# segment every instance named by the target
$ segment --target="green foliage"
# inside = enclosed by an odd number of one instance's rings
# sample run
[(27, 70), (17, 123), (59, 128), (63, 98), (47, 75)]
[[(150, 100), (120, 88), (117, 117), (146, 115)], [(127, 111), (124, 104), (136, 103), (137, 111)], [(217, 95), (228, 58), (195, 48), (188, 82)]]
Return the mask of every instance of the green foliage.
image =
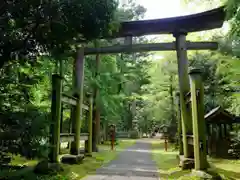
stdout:
[(0, 100), (1, 108), (0, 106), (1, 117), (0, 130), (3, 134), (1, 146), (1, 152), (8, 152), (22, 155), (28, 158), (41, 157), (46, 157), (47, 153), (47, 145), (46, 141), (48, 137), (49, 116), (50, 98), (49, 100), (50, 86), (50, 79), (47, 75), (51, 73), (52, 69), (52, 62), (44, 58), (41, 58), (34, 62), (30, 60), (15, 62), (11, 62), (5, 65), (1, 72), (1, 95)]
[(158, 60), (160, 61), (155, 61), (149, 69), (149, 74), (151, 83), (143, 87), (144, 90), (143, 99), (144, 102), (142, 108), (138, 113), (143, 114), (139, 116), (145, 117), (141, 120), (143, 128), (145, 125), (145, 130), (150, 129), (155, 125), (159, 126), (159, 124), (170, 124), (171, 122), (176, 124), (176, 109), (174, 97), (173, 97), (178, 89), (177, 84), (177, 69), (176, 58), (175, 54), (171, 53), (164, 53), (164, 59)]
[[(239, 63), (239, 57), (233, 49), (233, 43), (226, 46), (227, 41), (221, 41), (221, 47), (219, 51), (212, 52), (204, 51), (188, 52), (189, 66), (192, 67), (201, 68), (203, 71), (204, 93), (205, 113), (209, 112), (212, 109), (220, 105), (236, 115), (239, 115), (239, 110), (240, 106), (239, 101), (239, 71), (240, 64)], [(153, 62), (149, 69), (150, 79), (151, 83), (143, 87), (144, 91), (143, 96), (144, 106), (138, 109), (138, 113), (137, 116), (139, 120), (141, 129), (145, 132), (155, 126), (159, 126), (159, 124), (164, 124), (172, 126), (171, 130), (176, 131), (177, 117), (177, 104), (175, 95), (178, 90), (177, 65), (176, 54), (170, 53), (158, 53), (162, 58)], [(221, 36), (221, 40), (225, 39)], [(230, 41), (233, 42), (234, 38)], [(231, 49), (228, 52), (227, 49)]]
[(0, 64), (1, 68), (5, 62), (22, 56), (29, 57), (38, 55), (42, 53), (53, 53), (54, 55), (71, 50), (79, 41), (87, 40), (92, 40), (104, 34), (108, 34), (110, 24), (113, 19), (115, 11), (117, 7), (115, 0), (74, 0), (68, 1), (62, 0), (58, 1), (36, 0), (29, 1), (25, 0), (21, 1), (16, 1), (13, 0), (9, 1), (4, 1), (1, 6), (0, 16), (1, 32), (0, 39), (1, 43)]
[(240, 37), (240, 29), (239, 31), (240, 25), (240, 1), (238, 0), (228, 0), (226, 4), (227, 15), (227, 19), (230, 19), (230, 21), (232, 28), (231, 26), (232, 30), (231, 28), (231, 34), (235, 36)]
[(231, 156), (238, 159), (240, 158), (240, 134), (239, 132), (235, 133), (237, 132), (233, 133), (232, 137), (231, 141), (232, 140), (231, 148), (228, 150), (230, 151), (228, 151)]
[[(5, 137), (6, 143), (1, 145), (1, 149), (2, 153), (7, 152), (19, 154), (28, 158), (42, 157), (46, 157), (48, 144), (47, 142), (50, 119), (51, 93), (51, 74), (54, 72), (59, 72), (59, 68), (56, 64), (63, 61), (63, 74), (64, 78), (63, 91), (70, 94), (74, 91), (72, 88), (72, 71), (74, 59), (68, 55), (75, 51), (76, 44), (80, 41), (87, 41), (91, 46), (96, 38), (109, 33), (118, 29), (117, 23), (120, 19), (120, 14), (125, 20), (138, 19), (146, 10), (132, 2), (129, 6), (120, 8), (116, 11), (116, 3), (114, 0), (68, 1), (52, 1), (54, 2), (33, 0), (27, 3), (24, 1), (10, 1), (3, 5), (2, 17), (9, 23), (1, 24), (3, 29), (1, 38), (2, 44), (0, 58), (2, 69), (1, 70), (0, 103), (1, 121), (0, 130), (7, 134)], [(112, 55), (102, 56), (99, 72), (96, 77), (96, 71), (95, 58), (87, 57), (85, 65), (85, 74), (84, 93), (88, 92), (92, 92), (95, 87), (99, 87), (99, 94), (96, 99), (100, 107), (102, 127), (112, 123), (116, 124), (120, 128), (131, 129), (132, 113), (129, 107), (133, 100), (133, 92), (137, 97), (141, 90), (141, 85), (148, 83), (148, 79), (146, 71), (147, 64), (142, 54), (138, 54), (138, 61), (132, 61), (132, 56), (128, 55), (121, 58)], [(62, 131), (69, 132), (70, 107), (64, 105)], [(82, 124), (82, 131), (86, 131), (87, 126), (85, 119)], [(101, 40), (99, 44), (109, 44), (109, 42)], [(16, 132), (11, 135), (11, 141), (6, 140), (10, 138), (8, 132)]]
[[(15, 154), (19, 154), (28, 158), (33, 158), (38, 157), (42, 158), (47, 156), (47, 145), (46, 141), (48, 137), (47, 127), (49, 126), (49, 122), (47, 117), (50, 114), (44, 114), (38, 109), (32, 109), (28, 108), (26, 112), (10, 112), (5, 114), (1, 114), (1, 124), (0, 128), (5, 130), (4, 131), (6, 135), (3, 136), (4, 143), (2, 143), (1, 148), (2, 151), (9, 152)], [(6, 133), (11, 133), (7, 135)]]
[(1, 166), (3, 164), (9, 164), (11, 162), (11, 158), (7, 153), (7, 152), (0, 151), (0, 162)]

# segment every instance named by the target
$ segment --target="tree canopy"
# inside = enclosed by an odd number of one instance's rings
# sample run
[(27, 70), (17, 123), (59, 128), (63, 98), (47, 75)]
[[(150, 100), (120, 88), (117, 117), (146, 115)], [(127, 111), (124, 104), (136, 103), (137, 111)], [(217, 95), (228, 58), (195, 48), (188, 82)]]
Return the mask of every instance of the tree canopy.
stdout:
[(0, 49), (0, 67), (2, 67), (5, 62), (16, 58), (33, 56), (35, 57), (41, 53), (59, 53), (64, 51), (67, 52), (73, 48), (81, 41), (89, 41), (95, 39), (101, 35), (111, 32), (110, 24), (113, 20), (117, 5), (116, 0), (73, 0), (69, 1), (65, 0), (55, 0), (51, 1), (45, 0), (11, 0), (9, 1), (2, 1), (0, 9), (0, 23), (1, 33), (0, 38), (1, 44)]

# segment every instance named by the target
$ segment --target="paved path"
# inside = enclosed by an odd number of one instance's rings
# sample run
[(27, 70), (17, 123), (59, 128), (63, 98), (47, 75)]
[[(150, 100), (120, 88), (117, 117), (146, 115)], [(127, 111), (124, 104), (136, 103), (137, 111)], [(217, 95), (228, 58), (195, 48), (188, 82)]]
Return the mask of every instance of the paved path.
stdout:
[(87, 176), (81, 180), (158, 180), (158, 173), (157, 168), (155, 162), (152, 161), (151, 154), (151, 142), (148, 140), (138, 140), (136, 144), (125, 150), (118, 155), (117, 159), (116, 159), (112, 161), (108, 164), (97, 170), (95, 174)]

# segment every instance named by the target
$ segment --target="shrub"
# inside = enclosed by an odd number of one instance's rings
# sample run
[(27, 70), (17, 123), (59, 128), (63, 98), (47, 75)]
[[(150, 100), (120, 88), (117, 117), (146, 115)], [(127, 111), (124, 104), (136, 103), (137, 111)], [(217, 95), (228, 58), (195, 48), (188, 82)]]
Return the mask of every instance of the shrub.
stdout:
[(11, 157), (7, 155), (8, 154), (4, 152), (0, 152), (0, 165), (5, 164), (9, 164), (11, 161)]
[(138, 139), (139, 137), (139, 132), (137, 130), (134, 130), (130, 131), (130, 138), (134, 139)]
[(231, 145), (231, 147), (228, 151), (228, 152), (231, 156), (235, 158), (240, 159), (240, 132), (236, 132), (238, 133), (233, 133), (232, 135), (231, 142), (232, 140)]
[(129, 138), (129, 132), (116, 132), (116, 137), (119, 138)]
[(0, 144), (0, 148), (3, 152), (21, 155), (29, 159), (36, 158), (47, 157), (47, 152), (48, 146), (47, 142), (49, 121), (48, 120), (48, 114), (43, 113), (38, 109), (32, 108), (24, 112), (11, 112), (5, 113), (0, 115), (0, 127), (2, 139), (2, 143)]

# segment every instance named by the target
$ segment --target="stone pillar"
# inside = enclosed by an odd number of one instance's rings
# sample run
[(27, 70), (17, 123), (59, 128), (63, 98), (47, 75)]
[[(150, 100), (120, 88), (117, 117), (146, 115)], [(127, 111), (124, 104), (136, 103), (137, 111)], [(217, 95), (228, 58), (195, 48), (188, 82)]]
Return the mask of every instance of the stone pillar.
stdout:
[(83, 97), (84, 77), (84, 49), (85, 48), (81, 47), (78, 52), (78, 55), (75, 61), (74, 68), (74, 73), (73, 79), (74, 77), (73, 84), (73, 88), (75, 92), (75, 96), (77, 97), (77, 104), (74, 113), (72, 127), (72, 131), (74, 134), (74, 140), (71, 145), (71, 148), (70, 153), (73, 155), (78, 155), (80, 151), (80, 137), (82, 110)]
[(187, 137), (186, 135), (192, 135), (192, 123), (191, 112), (190, 108), (187, 107), (185, 96), (190, 90), (189, 80), (188, 73), (188, 63), (186, 45), (186, 34), (182, 33), (183, 34), (175, 34), (176, 40), (177, 59), (178, 61), (178, 69), (180, 97), (181, 120), (182, 122), (182, 134), (183, 146), (184, 158), (193, 158), (194, 154), (193, 153), (193, 149), (192, 145), (188, 144)]
[(192, 116), (193, 121), (194, 149), (194, 154), (195, 170), (203, 170), (207, 169), (207, 160), (206, 139), (206, 124), (204, 118), (204, 90), (202, 81), (201, 76), (201, 71), (198, 69), (194, 69), (189, 72), (190, 77), (191, 91), (191, 96)]
[(61, 106), (62, 102), (61, 104), (62, 83), (62, 77), (56, 74), (55, 73), (52, 77), (52, 96), (51, 113), (51, 117), (52, 121), (50, 127), (50, 146), (51, 144), (49, 155), (49, 161), (53, 163), (55, 163), (59, 162), (59, 157), (58, 159), (59, 154), (60, 140), (60, 132)]

